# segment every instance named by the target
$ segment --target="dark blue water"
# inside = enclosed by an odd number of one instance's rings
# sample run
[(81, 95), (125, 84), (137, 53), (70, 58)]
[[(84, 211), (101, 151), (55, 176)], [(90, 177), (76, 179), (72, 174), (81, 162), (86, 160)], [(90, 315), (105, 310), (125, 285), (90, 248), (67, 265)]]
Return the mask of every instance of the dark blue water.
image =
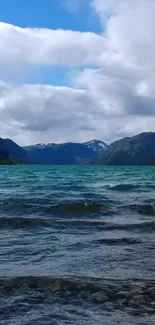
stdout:
[(120, 324), (124, 325), (135, 324), (155, 324), (155, 168), (113, 167), (86, 167), (19, 166), (0, 167), (0, 325), (27, 325), (50, 324), (57, 325), (68, 324), (111, 325)]

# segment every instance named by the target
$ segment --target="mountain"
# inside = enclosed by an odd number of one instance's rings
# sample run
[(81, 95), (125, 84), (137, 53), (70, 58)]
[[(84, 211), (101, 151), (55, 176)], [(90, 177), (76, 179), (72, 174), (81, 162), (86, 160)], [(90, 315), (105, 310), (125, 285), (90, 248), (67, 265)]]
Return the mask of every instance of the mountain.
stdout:
[(155, 164), (155, 133), (153, 132), (145, 132), (132, 137), (127, 137), (117, 141), (113, 143), (109, 146), (107, 150), (102, 153), (95, 159), (91, 161), (91, 164), (108, 165), (151, 165)]
[(24, 163), (29, 164), (45, 164), (68, 165), (82, 164), (105, 165), (135, 165), (139, 166), (146, 165), (155, 165), (155, 132), (145, 132), (132, 137), (127, 137), (120, 140), (116, 141), (109, 146), (103, 142), (98, 140), (94, 140), (82, 143), (71, 143), (73, 142), (58, 144), (51, 143), (47, 144), (39, 144), (21, 148), (16, 143), (9, 139), (4, 139), (0, 138), (0, 164), (20, 164)]
[(0, 164), (16, 164), (20, 163), (20, 164), (25, 162), (27, 153), (26, 152), (26, 151), (16, 144), (16, 143), (9, 139), (4, 139), (0, 138)]
[(71, 142), (58, 144), (52, 143), (47, 144), (47, 145), (42, 143), (30, 146), (24, 147), (22, 148), (26, 151), (27, 155), (26, 162), (30, 164), (54, 164), (65, 165), (70, 164), (70, 165), (87, 163), (89, 160), (94, 158), (98, 156), (100, 152), (102, 152), (107, 149), (108, 146), (103, 142), (98, 140), (92, 140), (92, 141), (81, 143), (73, 143)]

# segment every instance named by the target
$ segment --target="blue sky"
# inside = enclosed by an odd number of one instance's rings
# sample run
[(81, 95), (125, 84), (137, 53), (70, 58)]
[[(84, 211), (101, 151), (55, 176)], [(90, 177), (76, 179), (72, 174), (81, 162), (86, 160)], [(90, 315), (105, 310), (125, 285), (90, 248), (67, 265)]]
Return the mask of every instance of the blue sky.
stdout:
[(155, 47), (154, 43), (155, 33), (155, 0), (145, 0), (25, 0), (0, 0), (0, 111), (1, 117), (0, 121), (1, 137), (10, 137), (18, 143), (25, 145), (32, 143), (45, 142), (86, 141), (96, 138), (109, 143), (123, 136), (127, 136), (146, 131), (155, 131), (155, 117)]
[[(76, 30), (84, 31), (88, 31), (92, 30), (97, 32), (101, 29), (99, 20), (97, 18), (90, 8), (90, 0), (82, 0), (80, 5), (75, 7), (79, 9), (76, 12), (69, 8), (70, 6), (68, 1), (68, 6), (66, 0), (0, 0), (0, 20), (6, 22), (23, 27), (42, 27), (54, 29), (59, 29), (57, 28)], [(75, 1), (71, 0), (70, 3)]]

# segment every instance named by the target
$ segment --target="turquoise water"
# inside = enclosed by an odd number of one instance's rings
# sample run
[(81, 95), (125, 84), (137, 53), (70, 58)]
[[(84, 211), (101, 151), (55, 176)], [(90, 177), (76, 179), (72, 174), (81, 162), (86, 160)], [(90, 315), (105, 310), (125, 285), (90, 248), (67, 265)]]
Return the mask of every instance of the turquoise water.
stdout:
[(155, 168), (147, 167), (136, 168), (132, 167), (63, 166), (0, 166), (0, 324), (14, 325), (63, 324), (115, 325), (144, 324), (150, 325), (155, 323)]

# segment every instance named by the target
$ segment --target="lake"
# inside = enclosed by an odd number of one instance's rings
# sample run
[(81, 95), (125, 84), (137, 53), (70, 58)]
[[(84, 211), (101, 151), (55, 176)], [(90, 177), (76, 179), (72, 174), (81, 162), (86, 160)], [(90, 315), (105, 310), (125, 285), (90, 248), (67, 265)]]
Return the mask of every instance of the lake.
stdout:
[(0, 325), (39, 325), (43, 324), (62, 325), (66, 324), (83, 325), (103, 325), (155, 324), (155, 167), (116, 167), (94, 166), (0, 166)]

